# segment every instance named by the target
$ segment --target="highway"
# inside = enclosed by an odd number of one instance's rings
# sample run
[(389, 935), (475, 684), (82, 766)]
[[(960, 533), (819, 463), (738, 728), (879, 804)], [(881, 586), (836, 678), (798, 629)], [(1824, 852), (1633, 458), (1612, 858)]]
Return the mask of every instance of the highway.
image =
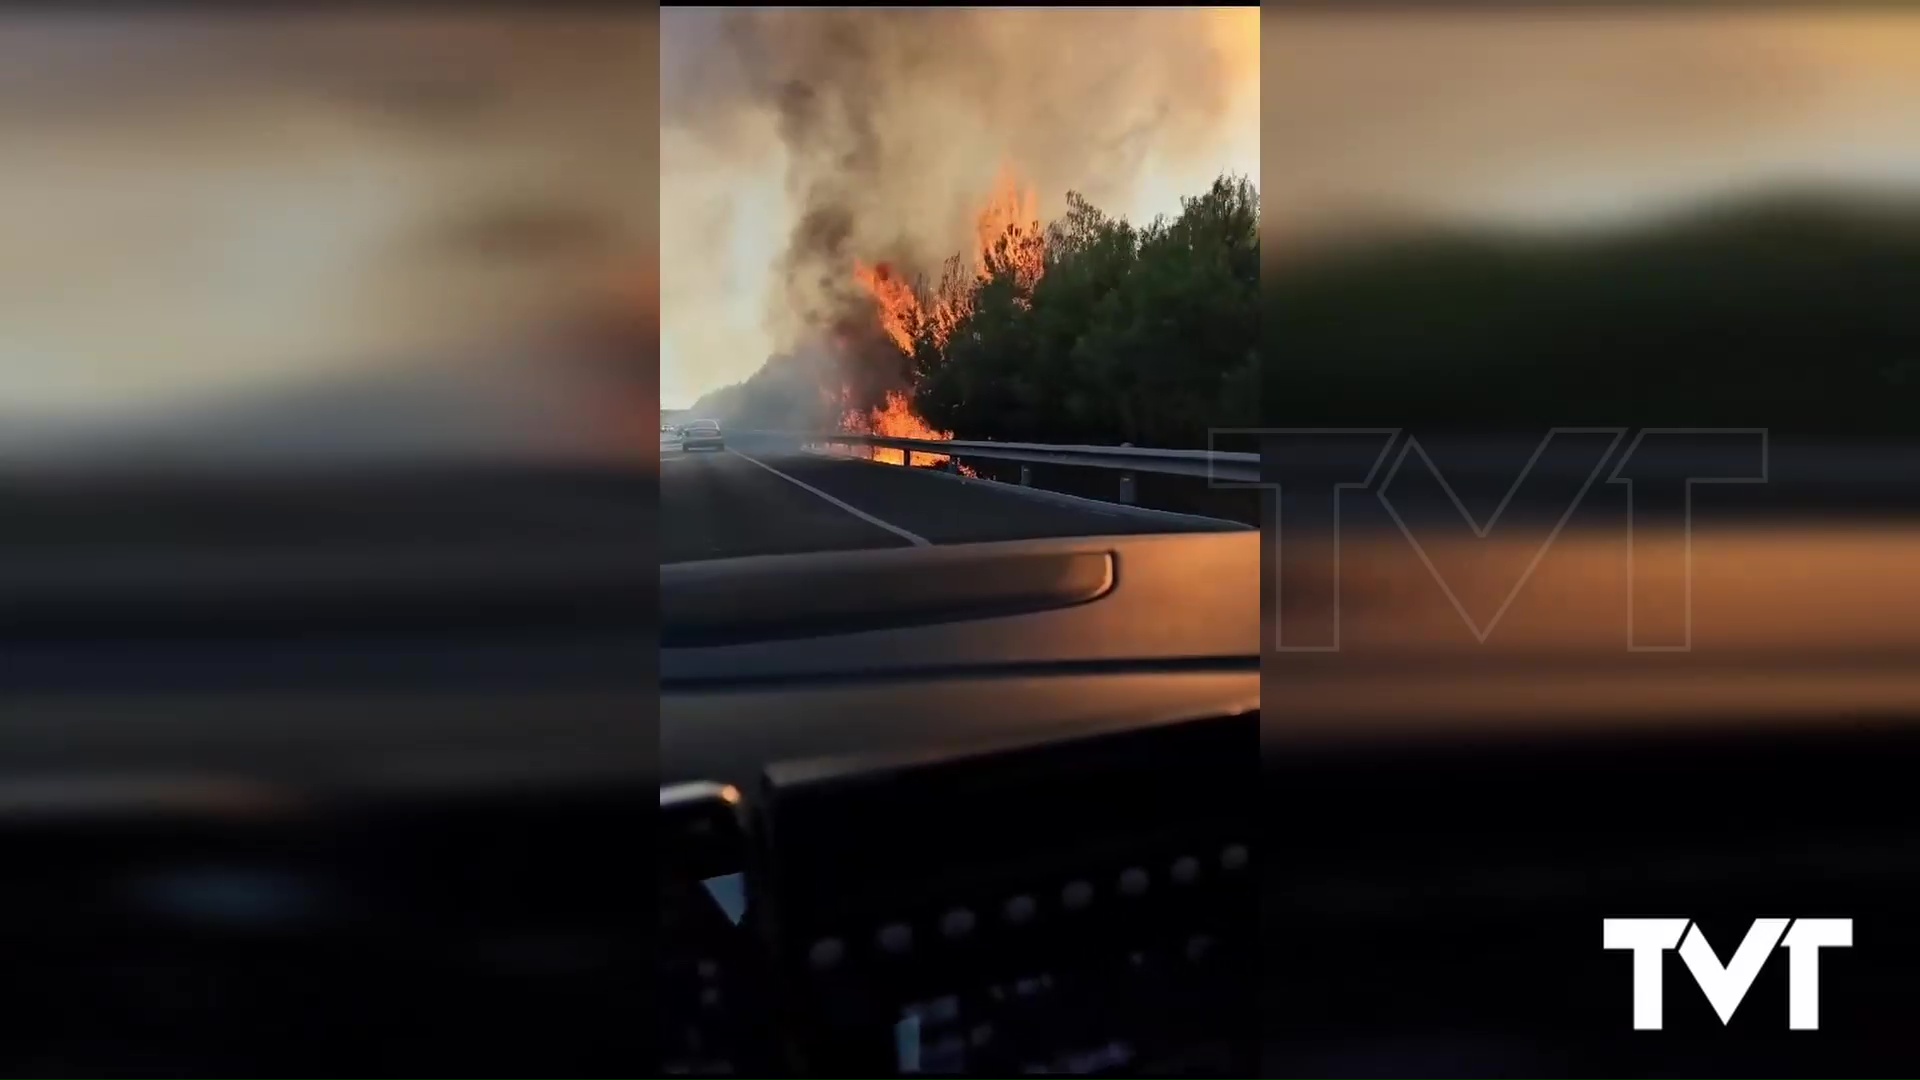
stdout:
[[(726, 452), (686, 451), (664, 441), (661, 448), (660, 551), (664, 562), (756, 555), (1061, 536), (1181, 531), (1236, 527), (1228, 523), (1037, 494), (1005, 485), (806, 452), (793, 443), (735, 437)], [(1597, 475), (1592, 454), (1554, 452), (1541, 456), (1525, 483), (1514, 485), (1540, 444), (1482, 440), (1456, 445), (1433, 439), (1435, 467), (1415, 458), (1399, 470), (1380, 469), (1369, 491), (1346, 491), (1339, 525), (1346, 530), (1397, 530), (1395, 518), (1410, 527), (1465, 529), (1462, 512), (1484, 526), (1493, 520), (1524, 527), (1618, 528), (1626, 519), (1628, 486), (1610, 482), (1612, 457)], [(1769, 450), (1765, 483), (1705, 483), (1688, 491), (1699, 524), (1861, 517), (1920, 517), (1920, 457), (1907, 447), (1840, 447), (1783, 443)], [(1756, 465), (1729, 455), (1684, 449), (1662, 461), (1637, 501), (1644, 521), (1679, 525), (1675, 483), (1687, 477), (1737, 476)], [(1298, 528), (1327, 527), (1326, 485), (1309, 482), (1282, 493), (1283, 515)], [(1317, 479), (1353, 482), (1365, 475), (1376, 449), (1363, 460), (1324, 455), (1314, 464), (1336, 468)], [(1390, 488), (1391, 513), (1380, 496)]]
[(727, 451), (686, 451), (664, 441), (661, 448), (660, 551), (663, 562), (822, 551), (977, 542), (1058, 536), (1127, 534), (1238, 528), (1229, 523), (1141, 512), (1128, 508), (1051, 498), (990, 483), (932, 474), (925, 470), (817, 455), (785, 443), (731, 440)]

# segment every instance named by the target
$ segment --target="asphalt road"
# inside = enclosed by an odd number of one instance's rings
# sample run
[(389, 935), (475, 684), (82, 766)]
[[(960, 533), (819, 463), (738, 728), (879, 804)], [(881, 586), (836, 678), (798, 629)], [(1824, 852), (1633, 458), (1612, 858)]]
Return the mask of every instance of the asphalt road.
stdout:
[(723, 452), (682, 450), (663, 443), (661, 453), (660, 549), (662, 562), (838, 550), (994, 541), (1057, 536), (1132, 534), (1233, 528), (1227, 524), (1172, 517), (1145, 517), (1124, 509), (1062, 503), (984, 483), (926, 474), (926, 470), (824, 457), (781, 444), (741, 443)]

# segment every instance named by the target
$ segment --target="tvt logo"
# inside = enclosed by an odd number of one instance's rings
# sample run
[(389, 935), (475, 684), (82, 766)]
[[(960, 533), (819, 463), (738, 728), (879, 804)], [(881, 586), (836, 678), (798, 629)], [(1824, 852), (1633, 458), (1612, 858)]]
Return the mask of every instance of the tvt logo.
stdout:
[(1665, 952), (1678, 946), (1679, 954), (1724, 1025), (1729, 1022), (1768, 958), (1780, 944), (1788, 950), (1789, 1027), (1794, 1030), (1819, 1029), (1819, 949), (1851, 947), (1853, 919), (1817, 918), (1756, 918), (1730, 961), (1723, 965), (1696, 923), (1680, 918), (1609, 918), (1603, 920), (1604, 949), (1633, 952), (1633, 1027), (1638, 1030), (1661, 1030), (1663, 1021), (1663, 964)]

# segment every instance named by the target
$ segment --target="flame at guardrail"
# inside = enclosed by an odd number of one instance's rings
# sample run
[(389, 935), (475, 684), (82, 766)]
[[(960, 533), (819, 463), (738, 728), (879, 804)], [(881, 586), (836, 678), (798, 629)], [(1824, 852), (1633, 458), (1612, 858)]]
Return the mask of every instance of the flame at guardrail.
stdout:
[[(907, 395), (898, 391), (888, 391), (884, 405), (865, 411), (850, 408), (843, 417), (841, 427), (849, 433), (929, 440), (952, 440), (952, 433), (934, 428), (913, 412), (910, 400)], [(949, 463), (949, 455), (905, 451), (880, 447), (862, 448), (871, 460), (889, 464), (932, 467)], [(956, 469), (964, 475), (975, 476), (975, 471), (966, 465), (955, 463)]]
[[(938, 286), (925, 296), (890, 264), (854, 261), (853, 279), (871, 300), (880, 331), (910, 361), (921, 348), (944, 349), (953, 331), (968, 315), (974, 288), (1001, 273), (1010, 273), (1023, 296), (1029, 293), (1046, 269), (1046, 236), (1039, 218), (1037, 195), (1011, 167), (1003, 167), (986, 202), (975, 216), (974, 250), (950, 257)], [(952, 439), (952, 433), (935, 428), (914, 410), (910, 392), (888, 391), (882, 404), (868, 409), (850, 408), (843, 414), (842, 428), (851, 433), (934, 440)], [(906, 465), (943, 465), (948, 456), (872, 447), (868, 452), (873, 460)], [(968, 466), (955, 465), (961, 474), (976, 475)]]

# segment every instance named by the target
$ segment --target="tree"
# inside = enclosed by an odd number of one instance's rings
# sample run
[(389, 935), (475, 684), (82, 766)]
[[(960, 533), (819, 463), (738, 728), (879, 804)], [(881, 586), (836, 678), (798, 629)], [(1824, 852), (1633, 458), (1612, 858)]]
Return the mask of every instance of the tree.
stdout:
[[(1206, 447), (1209, 428), (1256, 424), (1259, 382), (1259, 200), (1250, 181), (1224, 176), (1198, 197), (1184, 199), (1178, 216), (1139, 227), (1108, 215), (1072, 191), (1064, 214), (1045, 228), (1013, 226), (977, 256), (962, 252), (947, 260), (938, 284), (918, 289), (922, 312), (903, 363), (914, 388), (914, 409), (929, 423), (960, 438)], [(801, 388), (812, 377), (833, 384), (834, 374), (791, 358), (775, 358), (727, 399), (742, 425), (807, 427), (821, 411)]]
[[(950, 333), (931, 326), (915, 344), (916, 406), (929, 421), (962, 437), (1205, 446), (1209, 427), (1251, 425), (1258, 396), (1259, 208), (1257, 193), (1246, 179), (1223, 177), (1205, 195), (1183, 200), (1180, 216), (1140, 229), (1103, 213), (1077, 193), (1068, 193), (1068, 211), (1042, 233), (1004, 237), (985, 254), (985, 271), (966, 288)], [(1024, 271), (1034, 263), (1032, 244), (1040, 247), (1038, 279)]]
[(1296, 426), (1401, 426), (1424, 430), (1541, 432), (1555, 426), (1767, 427), (1776, 438), (1912, 434), (1920, 429), (1920, 384), (1899, 378), (1920, 352), (1920, 206), (1878, 204), (1836, 194), (1780, 193), (1610, 233), (1566, 234), (1479, 232), (1409, 234), (1302, 259), (1268, 279), (1266, 330), (1285, 346), (1264, 378), (1268, 422)]

